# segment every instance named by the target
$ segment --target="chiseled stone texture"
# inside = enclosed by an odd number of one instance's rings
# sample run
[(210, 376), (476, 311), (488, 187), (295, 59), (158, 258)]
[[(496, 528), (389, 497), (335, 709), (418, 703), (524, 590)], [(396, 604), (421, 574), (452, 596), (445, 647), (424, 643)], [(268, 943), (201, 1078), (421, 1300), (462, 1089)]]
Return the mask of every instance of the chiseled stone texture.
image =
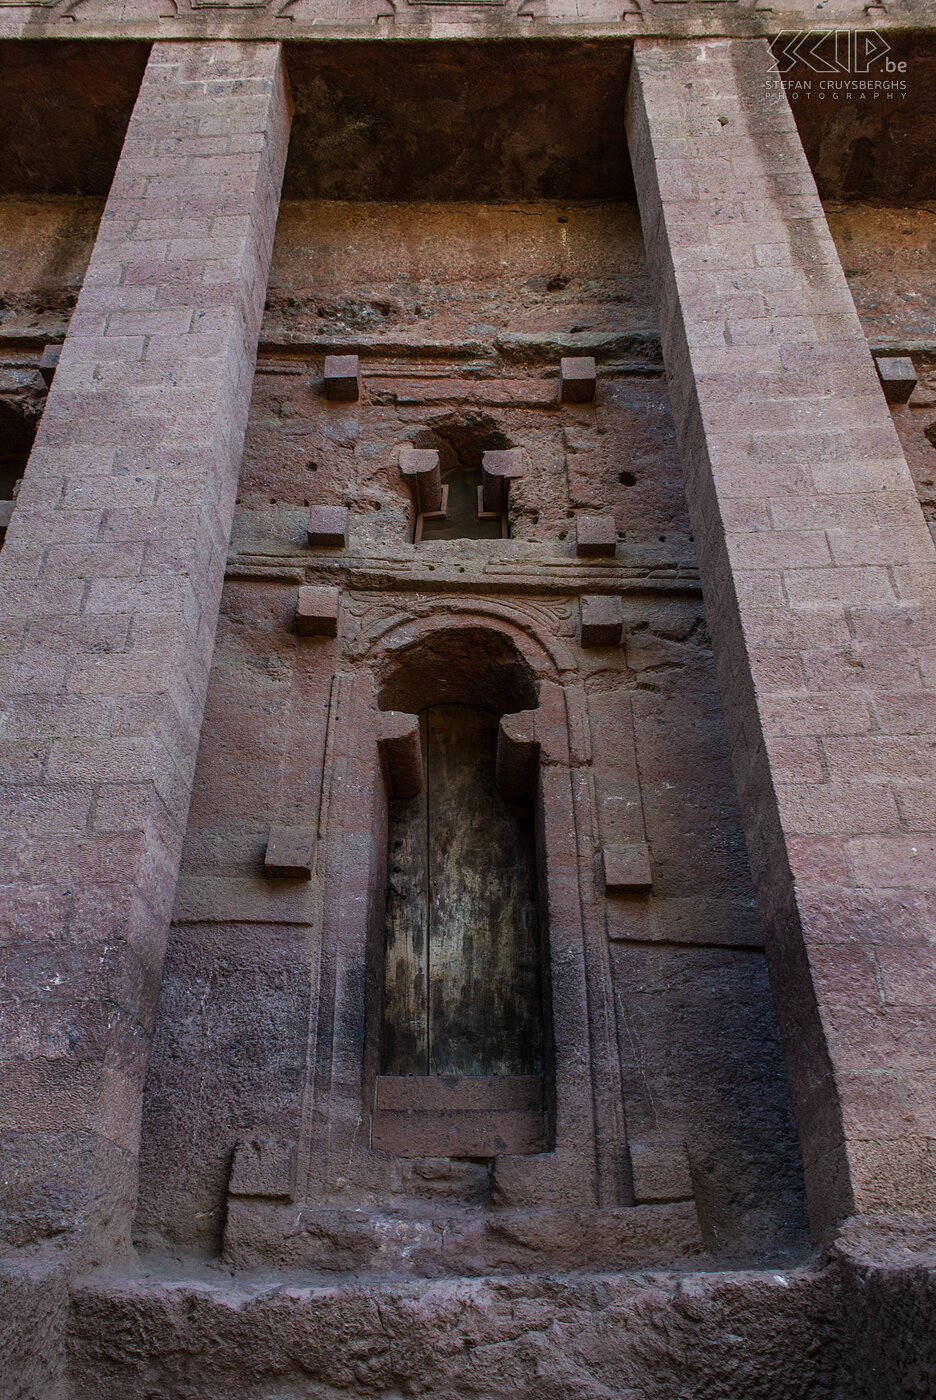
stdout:
[(93, 1259), (124, 1237), (133, 1195), (142, 1083), (199, 735), (287, 142), (290, 111), (278, 44), (156, 44), (150, 57), (80, 296), (0, 561), (4, 598), (2, 858), (11, 883), (0, 903), (4, 937), (3, 1076), (0, 1098), (7, 1240), (18, 1244), (88, 1225), (86, 1249)]
[(581, 1274), (569, 1277), (517, 1274), (485, 1279), (443, 1279), (433, 1283), (372, 1280), (365, 1284), (269, 1283), (146, 1277), (80, 1286), (75, 1298), (72, 1334), (74, 1400), (148, 1400), (151, 1395), (203, 1397), (207, 1400), (266, 1400), (276, 1393), (333, 1400), (349, 1395), (430, 1397), (443, 1400), (665, 1400), (744, 1396), (746, 1400), (824, 1400), (832, 1395), (841, 1364), (841, 1321), (832, 1274), (824, 1269), (682, 1275), (647, 1271), (637, 1274)]
[(656, 286), (664, 351), (751, 861), (769, 934), (772, 971), (798, 1113), (814, 1224), (819, 1227), (848, 1212), (927, 1213), (936, 1209), (933, 1037), (936, 817), (931, 798), (936, 762), (932, 656), (936, 635), (934, 550), (785, 98), (767, 98), (767, 45), (718, 41), (664, 45), (637, 42), (629, 99), (629, 132), (650, 268)]

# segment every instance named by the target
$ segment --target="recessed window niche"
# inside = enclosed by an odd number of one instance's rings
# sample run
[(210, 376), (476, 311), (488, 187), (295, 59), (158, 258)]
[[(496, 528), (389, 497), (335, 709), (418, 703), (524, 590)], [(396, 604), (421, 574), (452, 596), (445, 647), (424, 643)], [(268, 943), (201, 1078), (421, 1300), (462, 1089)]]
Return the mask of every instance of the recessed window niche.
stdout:
[(502, 790), (497, 759), (501, 715), (535, 708), (535, 688), (521, 661), (501, 636), (480, 631), (439, 634), (401, 666), (381, 694), (381, 707), (418, 715), (423, 781), (417, 794), (389, 801), (379, 1069), (375, 1099), (373, 1144), (398, 1156), (492, 1157), (503, 1152), (537, 1152), (545, 1146), (544, 944), (536, 891), (536, 846), (533, 791)]
[(484, 509), (482, 461), (485, 452), (505, 450), (513, 446), (490, 417), (481, 413), (471, 413), (465, 416), (441, 422), (419, 432), (414, 441), (414, 447), (437, 450), (446, 510), (425, 515), (420, 518), (417, 543), (459, 539), (500, 539), (508, 534), (507, 516), (499, 510)]

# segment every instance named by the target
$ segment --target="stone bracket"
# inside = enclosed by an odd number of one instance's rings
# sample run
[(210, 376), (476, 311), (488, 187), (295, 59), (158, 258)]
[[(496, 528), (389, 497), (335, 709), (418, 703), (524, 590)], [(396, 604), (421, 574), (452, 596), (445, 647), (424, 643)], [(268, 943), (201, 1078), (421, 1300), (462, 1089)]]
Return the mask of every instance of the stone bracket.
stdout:
[(540, 744), (536, 730), (536, 710), (527, 710), (502, 715), (498, 730), (495, 767), (496, 784), (503, 796), (509, 800), (519, 800), (531, 798), (535, 792), (540, 760)]
[(338, 588), (329, 586), (303, 586), (298, 589), (297, 606), (295, 617), (295, 629), (298, 635), (307, 636), (336, 637), (338, 633), (340, 606), (340, 596)]
[(38, 364), (39, 372), (48, 388), (51, 384), (61, 356), (62, 346), (58, 344), (46, 344), (42, 352)]
[(583, 594), (580, 599), (580, 640), (582, 647), (616, 647), (620, 645), (623, 629), (623, 604), (621, 598), (615, 595), (589, 595)]
[(442, 493), (440, 459), (438, 451), (431, 449), (418, 449), (404, 444), (399, 451), (399, 465), (401, 475), (411, 488), (417, 516), (439, 512), (442, 508)]
[(617, 530), (614, 515), (579, 515), (575, 522), (575, 552), (578, 557), (601, 556), (614, 557), (617, 544)]
[(264, 872), (266, 876), (276, 878), (311, 879), (315, 848), (315, 831), (311, 827), (275, 825), (270, 827), (264, 862)]
[(422, 790), (424, 778), (419, 720), (418, 715), (395, 711), (381, 712), (378, 736), (378, 746), (391, 798), (414, 798)]
[(560, 403), (582, 403), (593, 402), (595, 398), (597, 374), (594, 357), (562, 357), (560, 364)]
[(652, 874), (648, 844), (644, 841), (626, 845), (605, 845), (601, 852), (601, 881), (605, 894), (617, 894), (650, 889), (652, 885)]
[(346, 548), (348, 543), (348, 527), (349, 513), (346, 506), (313, 506), (310, 510), (307, 526), (307, 539), (310, 547)]
[(907, 402), (912, 394), (917, 384), (917, 376), (912, 360), (908, 357), (877, 357), (873, 359), (887, 403), (898, 404)]
[(517, 448), (483, 452), (482, 458), (482, 498), (484, 511), (493, 514), (506, 515), (508, 510), (510, 486), (512, 481), (521, 479), (524, 474), (522, 449)]
[(629, 1147), (635, 1205), (672, 1203), (695, 1200), (686, 1143), (680, 1138), (644, 1142), (630, 1142)]
[(331, 401), (356, 402), (360, 397), (360, 378), (359, 357), (355, 355), (330, 355), (325, 357), (323, 378), (324, 396)]
[(228, 1195), (238, 1197), (258, 1197), (274, 1200), (292, 1200), (295, 1191), (296, 1145), (295, 1140), (272, 1138), (250, 1137), (241, 1139), (236, 1143), (228, 1184)]

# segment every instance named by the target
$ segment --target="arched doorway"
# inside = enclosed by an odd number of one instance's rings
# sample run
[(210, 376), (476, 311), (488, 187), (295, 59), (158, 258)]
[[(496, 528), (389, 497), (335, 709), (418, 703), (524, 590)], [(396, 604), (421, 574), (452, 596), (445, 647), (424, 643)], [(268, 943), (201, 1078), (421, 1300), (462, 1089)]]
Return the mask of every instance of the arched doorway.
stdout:
[(418, 714), (424, 781), (416, 796), (389, 800), (380, 1056), (373, 1143), (402, 1156), (423, 1155), (480, 1157), (539, 1151), (544, 1147), (544, 1072), (547, 1061), (544, 1004), (545, 949), (538, 895), (534, 799), (504, 796), (496, 781), (496, 759), (501, 715), (536, 706), (535, 686), (516, 652), (497, 633), (463, 630), (438, 634), (414, 648), (383, 688), (381, 704)]
[(427, 708), (419, 715), (425, 782), (417, 797), (392, 802), (389, 816), (382, 1059), (382, 1072), (394, 1075), (539, 1075), (543, 1069), (541, 987), (532, 801), (507, 801), (494, 781), (499, 715), (484, 707), (449, 703)]

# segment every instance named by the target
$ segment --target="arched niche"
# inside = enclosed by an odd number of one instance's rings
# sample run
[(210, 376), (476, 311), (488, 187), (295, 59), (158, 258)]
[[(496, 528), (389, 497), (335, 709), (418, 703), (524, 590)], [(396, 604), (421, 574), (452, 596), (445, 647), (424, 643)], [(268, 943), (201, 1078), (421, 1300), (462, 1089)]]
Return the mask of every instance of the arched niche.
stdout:
[(481, 625), (446, 627), (428, 632), (386, 656), (379, 678), (378, 705), (381, 711), (395, 710), (414, 714), (433, 705), (448, 703), (474, 704), (488, 708), (499, 715), (538, 707), (538, 688), (532, 669), (513, 641), (501, 631)]
[(507, 533), (507, 516), (493, 510), (484, 511), (482, 501), (482, 461), (486, 452), (507, 450), (512, 444), (489, 415), (476, 410), (445, 417), (420, 430), (413, 441), (416, 448), (438, 451), (442, 485), (446, 490), (446, 512), (422, 516), (419, 537), (421, 542), (428, 543), (458, 539), (498, 539)]
[(479, 627), (436, 631), (396, 653), (379, 689), (380, 708), (416, 717), (423, 778), (418, 791), (388, 802), (386, 905), (382, 951), (379, 1070), (375, 1100), (373, 1144), (401, 1156), (493, 1157), (501, 1153), (541, 1152), (546, 1144), (548, 1045), (545, 911), (538, 896), (534, 791), (506, 794), (498, 784), (497, 758), (501, 716), (536, 710), (538, 693), (532, 671), (511, 641), (500, 632)]

